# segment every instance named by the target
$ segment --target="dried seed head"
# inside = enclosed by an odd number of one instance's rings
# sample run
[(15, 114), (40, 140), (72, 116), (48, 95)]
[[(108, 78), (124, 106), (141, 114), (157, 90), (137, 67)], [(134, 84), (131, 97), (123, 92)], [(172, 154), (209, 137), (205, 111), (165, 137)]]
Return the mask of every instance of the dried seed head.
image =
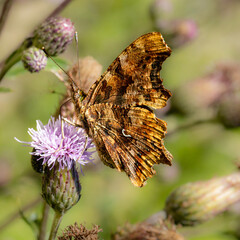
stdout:
[(76, 222), (74, 225), (71, 225), (64, 229), (63, 235), (58, 237), (58, 240), (71, 240), (69, 239), (80, 240), (97, 240), (99, 239), (98, 234), (98, 233), (102, 231), (97, 225), (93, 226), (93, 228), (89, 230), (84, 226), (82, 224), (78, 225)]
[(112, 240), (164, 240), (184, 240), (183, 236), (176, 232), (176, 230), (174, 226), (169, 226), (163, 221), (159, 221), (159, 224), (155, 225), (148, 224), (143, 222), (135, 225), (126, 224), (124, 227), (118, 228), (118, 231), (112, 236)]
[(101, 64), (96, 61), (93, 57), (89, 56), (79, 60), (79, 65), (77, 62), (68, 72), (69, 76), (73, 79), (78, 86), (86, 93), (88, 92), (90, 88), (93, 84), (101, 75), (102, 68)]
[[(84, 93), (85, 93), (86, 95), (90, 88), (93, 84), (101, 75), (102, 67), (93, 57), (89, 56), (79, 60), (79, 63), (74, 64), (67, 72), (69, 76)], [(66, 83), (67, 91), (67, 93), (62, 100), (61, 109), (60, 115), (70, 120), (72, 119), (77, 123), (81, 123), (77, 121), (79, 121), (79, 117), (76, 111), (75, 112), (74, 104), (70, 101), (66, 101), (71, 98), (72, 93), (72, 89), (68, 82), (66, 78), (66, 73), (61, 73), (63, 74), (57, 76)]]

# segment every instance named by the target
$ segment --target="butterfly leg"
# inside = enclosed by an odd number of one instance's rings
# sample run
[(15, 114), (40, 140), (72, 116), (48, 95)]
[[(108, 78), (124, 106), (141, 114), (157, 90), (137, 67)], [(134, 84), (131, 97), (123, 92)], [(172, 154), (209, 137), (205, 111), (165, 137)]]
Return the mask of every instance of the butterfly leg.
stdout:
[(65, 137), (64, 132), (64, 128), (63, 119), (61, 119), (61, 128), (62, 138), (60, 144), (58, 148), (55, 152), (58, 152), (62, 145), (63, 141)]
[(62, 117), (62, 120), (73, 126), (78, 127), (82, 127), (82, 126), (69, 120), (66, 118)]
[(80, 157), (81, 159), (81, 157), (87, 149), (88, 137), (89, 136), (86, 136), (85, 143), (82, 151)]

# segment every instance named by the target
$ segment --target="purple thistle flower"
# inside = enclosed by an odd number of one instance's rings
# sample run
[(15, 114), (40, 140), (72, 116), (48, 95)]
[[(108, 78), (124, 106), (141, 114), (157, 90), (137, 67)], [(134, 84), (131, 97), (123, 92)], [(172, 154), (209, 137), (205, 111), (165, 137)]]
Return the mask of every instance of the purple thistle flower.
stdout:
[(51, 117), (47, 125), (43, 125), (43, 123), (39, 120), (37, 120), (37, 130), (32, 129), (34, 128), (29, 128), (28, 133), (32, 138), (32, 142), (27, 142), (21, 141), (15, 138), (19, 142), (24, 143), (34, 148), (36, 150), (29, 154), (39, 157), (36, 159), (43, 161), (42, 165), (46, 164), (50, 168), (54, 167), (55, 163), (58, 163), (60, 169), (66, 168), (70, 169), (72, 165), (73, 161), (77, 162), (82, 165), (84, 165), (92, 161), (91, 156), (92, 158), (93, 151), (89, 152), (84, 149), (94, 148), (92, 140), (88, 139), (86, 144), (86, 134), (84, 130), (61, 121), (61, 116), (56, 121), (54, 117)]

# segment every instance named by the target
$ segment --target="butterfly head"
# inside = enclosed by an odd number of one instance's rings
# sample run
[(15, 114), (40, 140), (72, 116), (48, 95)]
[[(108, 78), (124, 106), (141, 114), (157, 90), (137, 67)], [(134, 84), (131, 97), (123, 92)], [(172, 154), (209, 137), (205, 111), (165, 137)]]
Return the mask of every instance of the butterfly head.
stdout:
[(73, 102), (82, 102), (86, 96), (86, 95), (76, 84), (71, 78), (70, 80), (70, 85), (72, 89), (71, 94), (72, 92), (72, 97), (71, 95)]

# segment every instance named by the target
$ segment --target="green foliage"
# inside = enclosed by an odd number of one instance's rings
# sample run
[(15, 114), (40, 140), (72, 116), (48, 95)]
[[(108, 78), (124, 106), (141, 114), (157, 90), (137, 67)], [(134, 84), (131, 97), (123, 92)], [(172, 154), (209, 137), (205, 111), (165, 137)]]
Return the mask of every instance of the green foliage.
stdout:
[(0, 93), (6, 93), (11, 92), (11, 89), (6, 87), (0, 87)]

